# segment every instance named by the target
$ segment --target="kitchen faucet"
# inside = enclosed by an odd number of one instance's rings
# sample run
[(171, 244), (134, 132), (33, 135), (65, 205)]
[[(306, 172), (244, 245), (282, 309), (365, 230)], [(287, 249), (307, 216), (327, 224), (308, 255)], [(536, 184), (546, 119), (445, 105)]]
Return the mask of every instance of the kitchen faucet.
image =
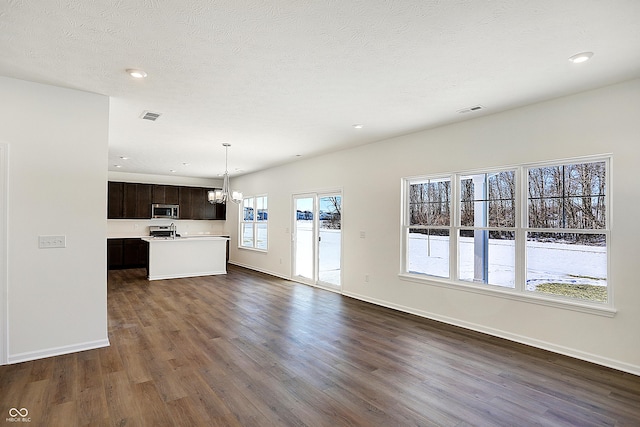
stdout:
[(172, 222), (170, 225), (170, 232), (173, 239), (177, 238), (176, 237), (177, 232), (176, 225)]

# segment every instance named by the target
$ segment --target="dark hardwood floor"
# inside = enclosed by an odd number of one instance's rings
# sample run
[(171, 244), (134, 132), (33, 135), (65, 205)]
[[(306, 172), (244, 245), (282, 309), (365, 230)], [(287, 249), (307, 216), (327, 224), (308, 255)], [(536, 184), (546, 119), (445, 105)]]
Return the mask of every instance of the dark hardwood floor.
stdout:
[(369, 304), (324, 291), (232, 266), (226, 276), (147, 282), (143, 270), (109, 271), (108, 283), (110, 347), (0, 367), (0, 421), (13, 426), (26, 424), (7, 421), (9, 408), (27, 408), (33, 426), (347, 426), (640, 426), (640, 377)]

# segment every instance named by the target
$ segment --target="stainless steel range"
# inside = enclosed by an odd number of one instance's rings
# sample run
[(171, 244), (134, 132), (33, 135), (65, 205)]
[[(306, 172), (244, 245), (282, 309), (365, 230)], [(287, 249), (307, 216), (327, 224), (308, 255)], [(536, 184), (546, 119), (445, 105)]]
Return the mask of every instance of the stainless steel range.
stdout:
[(149, 229), (150, 236), (156, 238), (173, 238), (177, 237), (176, 226), (172, 223), (171, 225), (161, 226), (150, 226)]

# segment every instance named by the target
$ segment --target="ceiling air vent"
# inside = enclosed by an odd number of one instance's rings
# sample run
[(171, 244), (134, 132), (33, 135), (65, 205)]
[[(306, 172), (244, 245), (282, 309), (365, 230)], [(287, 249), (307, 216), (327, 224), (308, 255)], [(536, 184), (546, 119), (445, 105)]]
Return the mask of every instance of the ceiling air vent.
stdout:
[(143, 112), (140, 116), (141, 119), (152, 121), (156, 121), (161, 115), (161, 113), (159, 113), (148, 111), (143, 111)]
[(483, 109), (485, 108), (481, 105), (477, 105), (475, 106), (474, 106), (458, 110), (458, 113), (464, 113), (475, 112)]

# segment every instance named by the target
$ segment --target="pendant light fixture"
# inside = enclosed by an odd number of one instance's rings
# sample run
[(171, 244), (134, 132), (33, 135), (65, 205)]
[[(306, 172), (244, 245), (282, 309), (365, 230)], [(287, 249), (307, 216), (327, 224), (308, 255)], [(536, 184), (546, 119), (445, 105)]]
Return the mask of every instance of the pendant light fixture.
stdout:
[(241, 192), (231, 191), (229, 184), (229, 180), (227, 164), (228, 158), (228, 148), (232, 144), (226, 143), (221, 144), (225, 147), (225, 172), (223, 178), (223, 185), (222, 189), (212, 190), (208, 192), (208, 201), (213, 204), (214, 203), (226, 203), (227, 201), (231, 201), (237, 204), (241, 202), (243, 196)]

